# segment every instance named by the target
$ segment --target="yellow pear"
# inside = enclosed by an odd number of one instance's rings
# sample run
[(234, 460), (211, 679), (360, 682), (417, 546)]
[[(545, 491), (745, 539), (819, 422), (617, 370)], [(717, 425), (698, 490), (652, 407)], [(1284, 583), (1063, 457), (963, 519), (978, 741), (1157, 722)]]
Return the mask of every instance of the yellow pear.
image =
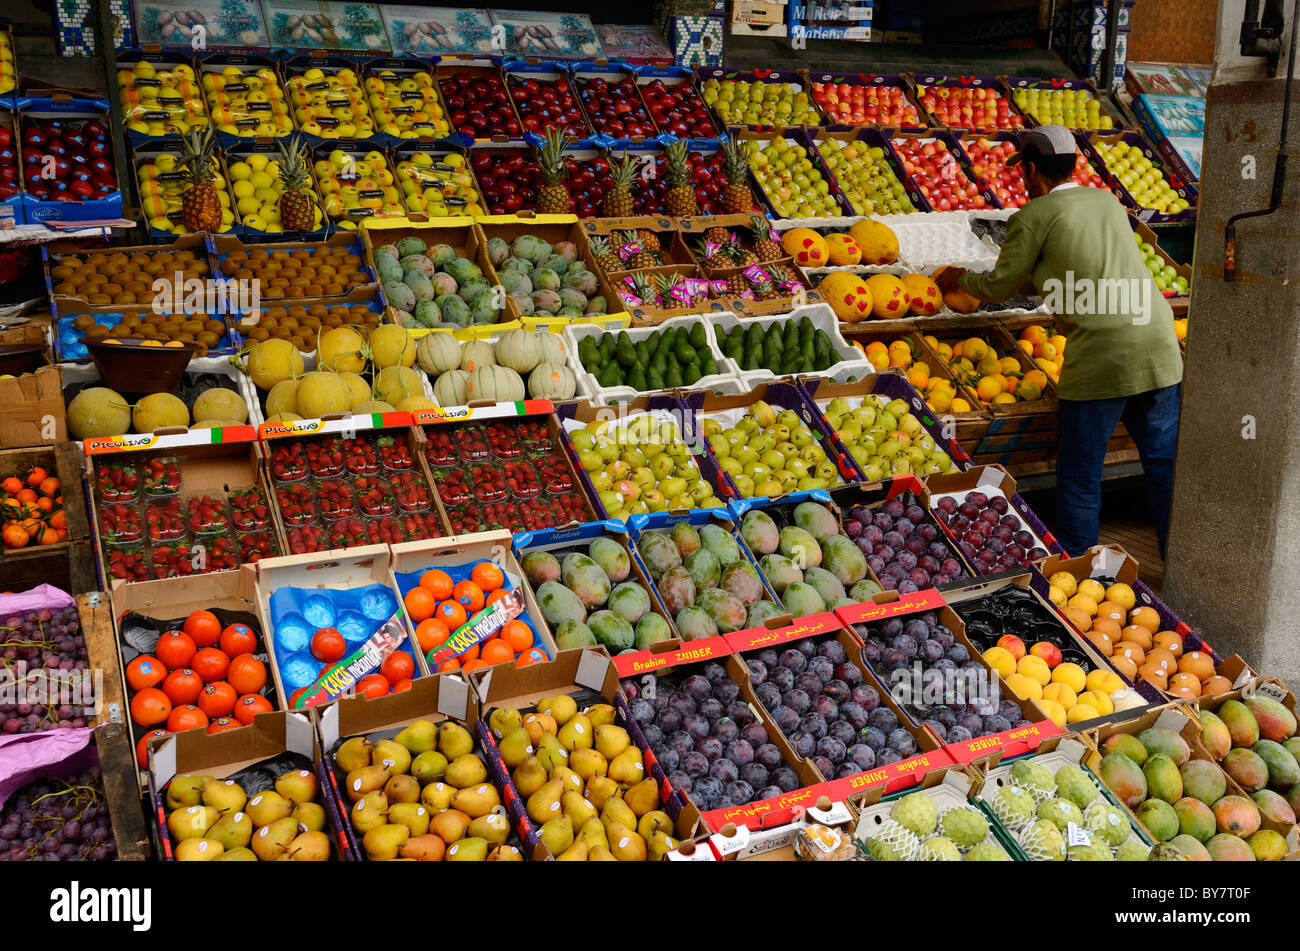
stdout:
[(655, 832), (660, 832), (670, 835), (674, 832), (673, 822), (667, 814), (660, 810), (654, 809), (641, 816), (637, 826), (637, 832), (649, 841)]
[(580, 793), (568, 789), (562, 794), (561, 805), (564, 814), (570, 818), (575, 828), (579, 828), (589, 820), (598, 816), (597, 808)]
[(363, 737), (352, 737), (344, 742), (339, 748), (335, 755), (335, 761), (339, 768), (346, 773), (350, 773), (372, 763), (371, 747), (367, 739)]
[(527, 798), (544, 785), (548, 778), (547, 773), (535, 756), (530, 756), (514, 770), (512, 778), (521, 796)]
[(584, 786), (584, 780), (572, 769), (567, 766), (557, 766), (550, 772), (549, 779), (560, 779), (563, 783), (565, 789), (581, 792)]
[(568, 753), (555, 734), (543, 734), (537, 748), (536, 756), (542, 766), (549, 773), (555, 766), (567, 765)]
[(439, 836), (446, 843), (451, 844), (462, 838), (473, 819), (461, 811), (449, 808), (441, 812), (435, 813), (430, 822), (430, 831)]
[(589, 849), (588, 845), (584, 840), (578, 839), (573, 842), (565, 851), (555, 857), (557, 861), (587, 861)]
[(236, 812), (221, 816), (207, 831), (204, 837), (220, 843), (227, 850), (248, 845), (254, 830), (253, 823), (244, 812)]
[(641, 782), (645, 775), (644, 765), (641, 752), (636, 746), (630, 746), (610, 762), (607, 775), (620, 784), (626, 786)]
[(575, 699), (567, 695), (562, 695), (543, 699), (537, 704), (537, 710), (552, 717), (558, 726), (563, 726), (577, 714), (577, 705)]
[(388, 813), (388, 821), (393, 824), (399, 824), (407, 827), (412, 837), (417, 837), (427, 833), (431, 817), (429, 813), (421, 804), (406, 802), (391, 806)]
[(213, 778), (206, 775), (185, 775), (175, 777), (168, 786), (164, 797), (166, 807), (169, 812), (182, 808), (198, 805), (202, 803), (202, 792), (204, 788)]
[(487, 856), (487, 843), (484, 839), (473, 837), (466, 837), (456, 842), (447, 849), (445, 861), (484, 861)]
[(184, 862), (195, 861), (211, 861), (216, 859), (226, 850), (221, 842), (213, 839), (200, 837), (183, 840), (176, 845), (174, 856), (176, 861)]
[(507, 767), (513, 770), (534, 753), (534, 749), (528, 732), (521, 727), (515, 728), (498, 742), (498, 749)]
[(247, 802), (247, 795), (240, 785), (231, 780), (219, 780), (213, 779), (205, 783), (202, 789), (201, 794), (203, 804), (214, 808), (223, 815), (242, 811)]
[(486, 861), (523, 861), (523, 855), (517, 847), (509, 845), (501, 845), (491, 851), (487, 856)]
[(507, 707), (498, 707), (491, 711), (488, 719), (489, 725), (496, 739), (500, 740), (510, 733), (522, 726), (522, 717), (518, 709)]
[(331, 855), (331, 845), (329, 837), (323, 832), (313, 830), (300, 833), (288, 846), (287, 854), (290, 861), (328, 861)]
[(526, 800), (526, 812), (533, 821), (542, 824), (560, 812), (561, 808), (560, 801), (564, 791), (563, 781), (559, 779), (551, 779)]
[(439, 727), (438, 738), (438, 748), (448, 760), (453, 760), (472, 752), (474, 745), (473, 735), (461, 725), (445, 720)]
[(410, 836), (410, 831), (405, 825), (393, 824), (385, 824), (370, 830), (363, 836), (363, 846), (370, 860), (379, 861), (387, 861), (397, 858), (399, 848)]
[(390, 777), (409, 772), (412, 759), (411, 752), (404, 746), (392, 740), (383, 739), (373, 744), (372, 760), (375, 765), (384, 768)]
[(590, 848), (588, 854), (588, 861), (618, 861), (605, 845), (595, 845)]
[(421, 786), (415, 778), (407, 774), (400, 774), (389, 779), (383, 790), (390, 803), (414, 803), (419, 801), (421, 792)]
[(403, 729), (394, 737), (394, 741), (406, 748), (413, 757), (435, 749), (437, 744), (437, 727), (430, 721), (422, 719), (413, 722)]
[(661, 801), (659, 795), (658, 787), (654, 779), (648, 777), (625, 791), (623, 795), (623, 800), (630, 809), (639, 817), (643, 816), (659, 807)]
[(583, 714), (574, 714), (560, 729), (558, 735), (559, 741), (564, 748), (571, 752), (578, 748), (592, 748), (594, 744), (594, 732), (589, 719)]
[(611, 724), (615, 721), (616, 713), (615, 708), (610, 704), (596, 704), (583, 711), (593, 726), (594, 727), (599, 727), (603, 725)]
[[(355, 802), (369, 792), (382, 789), (390, 777), (386, 769), (379, 765), (367, 765), (351, 772), (345, 777), (345, 791), (351, 801)], [(257, 800), (272, 797), (284, 803), (287, 809), (286, 816), (293, 807), (277, 793), (269, 791), (257, 797), (250, 803), (248, 811), (252, 813), (252, 806)], [(261, 822), (254, 814), (254, 821), (261, 825), (268, 824)]]
[(594, 749), (578, 748), (571, 754), (569, 764), (573, 773), (587, 780), (595, 776), (604, 776), (608, 769), (608, 762), (606, 756)]
[(484, 816), (500, 805), (501, 801), (495, 787), (489, 783), (484, 782), (472, 787), (459, 790), (453, 797), (451, 803), (452, 808), (460, 810), (473, 818)]
[(605, 826), (608, 834), (612, 825), (621, 825), (634, 829), (638, 820), (637, 816), (621, 798), (611, 798), (605, 802), (601, 808), (601, 819)]
[(474, 819), (470, 824), (467, 830), (469, 836), (482, 838), (493, 844), (500, 845), (505, 843), (510, 833), (510, 825), (506, 817), (495, 812)]
[(219, 815), (216, 810), (208, 806), (196, 805), (174, 810), (167, 818), (168, 831), (173, 841), (177, 842), (191, 838), (202, 838), (218, 819)]
[(523, 727), (528, 731), (534, 747), (538, 746), (543, 734), (554, 734), (558, 732), (558, 725), (552, 716), (542, 713), (531, 713), (523, 719)]
[(677, 847), (677, 842), (663, 831), (657, 830), (647, 839), (649, 861), (663, 861), (665, 855)]
[(594, 745), (596, 750), (600, 752), (607, 760), (612, 760), (625, 751), (631, 744), (630, 738), (626, 730), (621, 727), (610, 724), (603, 724), (595, 727)]
[(460, 789), (482, 783), (486, 780), (487, 776), (486, 768), (482, 760), (472, 753), (466, 753), (452, 760), (448, 767), (444, 778), (447, 783)]
[(386, 795), (380, 791), (371, 791), (364, 796), (354, 804), (350, 815), (354, 830), (359, 834), (363, 835), (371, 829), (387, 822), (388, 804)]
[(448, 808), (452, 798), (457, 793), (457, 788), (445, 783), (437, 782), (428, 785), (422, 790), (421, 801), (432, 813), (436, 814)]
[(301, 831), (323, 831), (327, 824), (325, 809), (319, 803), (298, 803), (291, 814), (298, 822)]
[(611, 852), (618, 861), (645, 861), (647, 857), (647, 846), (645, 840), (637, 833), (627, 826), (617, 823), (608, 828)]
[(444, 778), (448, 764), (447, 758), (440, 752), (436, 750), (428, 750), (418, 755), (412, 763), (410, 775), (423, 785)]
[(589, 779), (585, 790), (586, 798), (594, 804), (598, 809), (602, 807), (606, 801), (612, 797), (618, 797), (619, 787), (615, 781), (605, 776), (594, 776)]
[(568, 816), (559, 815), (550, 819), (543, 824), (539, 832), (539, 836), (553, 856), (558, 856), (571, 846), (574, 841), (573, 824)]
[(598, 817), (587, 820), (580, 828), (579, 835), (593, 847), (598, 845), (608, 848), (608, 837), (605, 827)]

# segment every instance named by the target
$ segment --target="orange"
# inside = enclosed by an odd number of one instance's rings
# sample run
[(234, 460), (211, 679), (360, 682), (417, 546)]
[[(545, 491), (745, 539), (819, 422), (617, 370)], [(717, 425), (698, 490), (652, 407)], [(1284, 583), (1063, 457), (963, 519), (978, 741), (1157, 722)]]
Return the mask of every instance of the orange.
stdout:
[(1177, 659), (1183, 653), (1183, 647), (1182, 638), (1175, 632), (1166, 630), (1156, 633), (1154, 639), (1155, 646), (1168, 650), (1172, 656)]
[(499, 636), (517, 654), (527, 650), (533, 643), (534, 637), (533, 632), (526, 623), (518, 620), (511, 620), (504, 625)]
[(1200, 681), (1204, 681), (1216, 675), (1213, 659), (1209, 654), (1198, 651), (1189, 651), (1181, 656), (1178, 660), (1178, 671), (1193, 675)]
[(33, 487), (37, 486), (47, 478), (48, 474), (44, 468), (36, 466), (29, 469), (27, 475), (26, 484)]
[(387, 695), (390, 691), (390, 685), (386, 678), (378, 674), (371, 674), (360, 679), (354, 687), (356, 696), (370, 699)]
[(548, 659), (544, 651), (539, 648), (531, 648), (519, 656), (515, 666), (524, 667), (536, 663), (545, 663)]
[(1160, 616), (1156, 610), (1148, 606), (1141, 606), (1132, 611), (1129, 618), (1129, 623), (1145, 627), (1153, 633), (1161, 629)]
[(470, 578), (484, 592), (490, 592), (500, 588), (504, 583), (504, 574), (499, 566), (491, 562), (481, 562), (472, 569)]
[(197, 706), (210, 718), (216, 718), (226, 716), (232, 713), (239, 694), (229, 683), (223, 680), (206, 684), (197, 701)]
[(164, 729), (153, 729), (143, 735), (137, 745), (136, 750), (136, 756), (138, 765), (142, 768), (147, 768), (148, 764), (147, 754), (149, 741), (154, 738), (167, 735), (168, 731)]
[(251, 628), (243, 624), (231, 624), (222, 631), (219, 642), (220, 649), (229, 656), (233, 658), (243, 654), (250, 654), (256, 651), (257, 645), (256, 637)]
[(203, 682), (199, 675), (189, 668), (183, 668), (171, 672), (164, 681), (161, 688), (173, 705), (182, 705), (195, 703), (203, 687)]
[(416, 629), (416, 638), (421, 652), (426, 653), (444, 642), (449, 635), (449, 631), (441, 621), (435, 618), (430, 618), (419, 623)]
[(266, 685), (267, 675), (265, 664), (249, 652), (236, 657), (231, 661), (227, 675), (227, 681), (239, 695), (257, 693)]
[(446, 600), (439, 604), (434, 612), (434, 616), (445, 624), (449, 632), (454, 632), (464, 625), (468, 619), (465, 608), (458, 601)]
[(411, 656), (404, 651), (398, 650), (388, 655), (381, 664), (379, 672), (387, 680), (390, 685), (394, 685), (400, 681), (412, 678), (415, 674), (416, 666)]
[(208, 725), (208, 718), (199, 707), (190, 704), (173, 708), (167, 719), (167, 727), (169, 731), (177, 732), (204, 727)]
[(446, 572), (438, 569), (432, 569), (423, 573), (419, 582), (419, 586), (432, 592), (437, 601), (445, 600), (452, 596), (453, 584), (452, 580)]
[(240, 724), (247, 725), (252, 723), (256, 714), (273, 710), (273, 706), (267, 698), (259, 694), (251, 693), (240, 697), (237, 701), (234, 711), (234, 717)]
[(408, 678), (399, 681), (392, 686), (391, 692), (394, 693), (403, 692), (411, 689), (414, 681)]
[(140, 655), (132, 660), (126, 667), (126, 679), (131, 688), (138, 691), (157, 686), (163, 682), (167, 675), (167, 671), (163, 664), (155, 657), (151, 655)]
[(485, 607), (490, 606), (509, 594), (508, 590), (503, 587), (494, 590), (487, 594), (484, 604)]
[(476, 659), (464, 663), (461, 668), (464, 671), (469, 672), (489, 666), (484, 660)]
[(223, 732), (227, 730), (240, 728), (241, 724), (237, 720), (229, 716), (222, 716), (212, 721), (208, 726), (206, 732), (212, 734)]
[(207, 683), (224, 680), (229, 668), (230, 660), (226, 654), (214, 647), (205, 647), (194, 655), (190, 662), (190, 667)]
[(467, 613), (471, 615), (482, 609), (485, 601), (484, 591), (475, 581), (465, 580), (456, 584), (453, 593), (455, 600), (464, 606)]
[(218, 618), (211, 611), (197, 611), (190, 614), (186, 619), (183, 626), (185, 633), (189, 635), (197, 647), (209, 647), (217, 643), (223, 628)]
[(148, 687), (138, 692), (132, 699), (130, 705), (132, 719), (140, 726), (150, 727), (165, 722), (170, 714), (172, 707), (171, 703), (164, 692), (154, 687)]
[(446, 660), (439, 666), (438, 671), (439, 673), (446, 672), (452, 672), (460, 670), (461, 667), (459, 659), (454, 657)]
[(409, 591), (404, 598), (404, 603), (407, 611), (413, 621), (418, 624), (432, 616), (437, 605), (437, 600), (429, 589), (421, 586), (417, 586)]
[(191, 637), (182, 630), (171, 630), (161, 635), (155, 647), (155, 654), (162, 663), (170, 670), (176, 670), (187, 666), (197, 651), (197, 647)]
[(346, 652), (346, 642), (340, 632), (333, 628), (321, 628), (316, 631), (310, 642), (310, 651), (316, 659), (326, 663), (340, 660)]
[(478, 659), (480, 655), (481, 645), (475, 644), (458, 656), (463, 665), (466, 661)]
[(481, 644), (481, 656), (486, 665), (491, 665), (514, 661), (516, 652), (510, 646), (499, 638), (493, 638)]

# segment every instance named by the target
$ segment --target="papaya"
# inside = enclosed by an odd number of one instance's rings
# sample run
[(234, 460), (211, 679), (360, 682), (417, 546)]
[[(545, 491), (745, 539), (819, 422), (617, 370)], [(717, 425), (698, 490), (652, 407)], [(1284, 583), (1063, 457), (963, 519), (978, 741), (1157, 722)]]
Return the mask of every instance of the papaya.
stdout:
[(1268, 774), (1267, 785), (1276, 790), (1286, 791), (1300, 781), (1300, 764), (1290, 750), (1278, 742), (1262, 738), (1253, 746), (1253, 751), (1266, 765)]
[(1215, 816), (1210, 806), (1197, 798), (1185, 797), (1176, 802), (1173, 807), (1179, 822), (1180, 833), (1192, 837), (1201, 843), (1207, 842), (1216, 832), (1217, 827)]
[(1230, 751), (1223, 761), (1222, 766), (1225, 772), (1249, 794), (1267, 787), (1269, 780), (1269, 773), (1267, 765), (1263, 759), (1251, 749), (1237, 748)]
[(1157, 753), (1149, 757), (1142, 768), (1147, 784), (1148, 792), (1151, 797), (1172, 804), (1183, 797), (1183, 781), (1178, 767), (1171, 758), (1162, 753)]
[(1255, 861), (1254, 853), (1244, 840), (1235, 835), (1228, 833), (1218, 833), (1205, 843), (1206, 847), (1213, 861), (1219, 862), (1228, 861)]
[(1147, 798), (1147, 783), (1142, 769), (1132, 759), (1122, 752), (1110, 752), (1103, 757), (1098, 770), (1103, 781), (1128, 808), (1135, 809)]
[(1260, 737), (1259, 726), (1254, 715), (1246, 705), (1236, 700), (1228, 700), (1217, 709), (1217, 714), (1227, 727), (1231, 736), (1232, 746), (1249, 748), (1253, 747)]
[(1295, 735), (1297, 730), (1297, 720), (1295, 715), (1279, 701), (1259, 695), (1246, 699), (1245, 706), (1254, 716), (1259, 728), (1260, 736), (1269, 740), (1280, 743)]
[(1221, 761), (1232, 746), (1232, 737), (1222, 719), (1213, 712), (1206, 710), (1202, 710), (1199, 716), (1201, 728), (1201, 740), (1206, 749), (1216, 761)]
[(1149, 755), (1163, 754), (1173, 761), (1176, 766), (1180, 767), (1184, 765), (1190, 760), (1191, 752), (1187, 743), (1179, 734), (1167, 729), (1156, 727), (1144, 731), (1138, 735), (1138, 739), (1146, 749)]
[(1228, 795), (1219, 800), (1213, 807), (1218, 830), (1245, 838), (1250, 836), (1259, 829), (1261, 821), (1259, 810), (1252, 800), (1236, 795)]
[(1184, 795), (1198, 800), (1210, 807), (1227, 793), (1227, 776), (1217, 764), (1209, 760), (1197, 759), (1189, 762), (1180, 770), (1182, 778)]
[(1101, 749), (1102, 753), (1120, 752), (1125, 754), (1139, 766), (1144, 764), (1148, 755), (1146, 749), (1133, 734), (1117, 733), (1107, 738), (1103, 743)]

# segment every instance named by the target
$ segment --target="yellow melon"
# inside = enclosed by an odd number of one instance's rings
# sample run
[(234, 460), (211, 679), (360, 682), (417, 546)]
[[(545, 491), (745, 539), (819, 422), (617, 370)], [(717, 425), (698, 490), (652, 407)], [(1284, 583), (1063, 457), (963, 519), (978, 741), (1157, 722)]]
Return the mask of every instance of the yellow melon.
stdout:
[(889, 227), (878, 221), (871, 219), (864, 219), (851, 227), (849, 232), (862, 250), (862, 263), (878, 265), (892, 264), (898, 260), (899, 248), (897, 236)]
[(818, 289), (841, 321), (856, 323), (872, 315), (873, 296), (871, 291), (861, 278), (849, 272), (835, 272), (826, 276), (821, 282)]
[(878, 274), (867, 278), (866, 285), (871, 293), (873, 303), (872, 310), (873, 316), (879, 319), (897, 319), (907, 315), (910, 302), (910, 297), (904, 283), (897, 277), (890, 274)]
[(910, 312), (915, 315), (922, 316), (929, 316), (935, 314), (942, 306), (943, 298), (936, 283), (927, 276), (920, 274), (909, 274), (902, 277), (902, 282), (911, 299), (910, 306)]
[(862, 252), (856, 241), (849, 234), (835, 233), (827, 237), (829, 264), (833, 266), (849, 266), (858, 264), (861, 260)]
[(795, 228), (782, 235), (781, 242), (784, 249), (801, 267), (821, 267), (827, 264), (829, 253), (827, 241), (821, 234), (808, 228)]

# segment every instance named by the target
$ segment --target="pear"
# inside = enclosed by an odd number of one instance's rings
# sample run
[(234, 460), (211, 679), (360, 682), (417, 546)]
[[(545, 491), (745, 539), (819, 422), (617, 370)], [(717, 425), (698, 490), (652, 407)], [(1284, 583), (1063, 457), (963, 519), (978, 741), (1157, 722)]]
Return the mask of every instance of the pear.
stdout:
[(575, 828), (579, 828), (587, 821), (598, 816), (598, 809), (580, 793), (572, 790), (566, 790), (563, 794), (561, 800), (561, 807), (565, 815), (571, 819)]
[(637, 825), (637, 831), (641, 836), (649, 841), (656, 831), (670, 835), (675, 831), (671, 818), (661, 810), (655, 809), (642, 815)]
[(399, 845), (398, 851), (399, 857), (414, 859), (422, 861), (441, 861), (445, 852), (445, 842), (433, 833), (409, 838)]
[(202, 801), (202, 789), (213, 778), (205, 775), (181, 775), (173, 778), (166, 791), (164, 798), (166, 807), (169, 812), (179, 809), (199, 805)]
[(634, 828), (637, 822), (637, 816), (621, 798), (609, 798), (601, 808), (601, 819), (609, 835), (611, 826), (616, 824), (625, 826), (629, 828)]
[(517, 709), (509, 707), (498, 707), (491, 711), (488, 718), (489, 726), (498, 740), (502, 739), (506, 736), (522, 726), (522, 716)]
[(275, 790), (291, 802), (297, 804), (314, 802), (318, 791), (318, 780), (314, 773), (304, 769), (284, 773), (275, 780)]
[(610, 851), (618, 861), (645, 861), (647, 857), (647, 848), (645, 840), (637, 833), (630, 828), (619, 823), (615, 823), (608, 830), (610, 842)]
[(552, 717), (558, 726), (563, 726), (577, 714), (577, 704), (573, 697), (565, 695), (541, 699), (537, 705), (537, 710)]
[(518, 727), (506, 735), (498, 744), (498, 749), (502, 758), (509, 769), (513, 769), (519, 765), (534, 752), (529, 733), (521, 727)]
[(568, 753), (555, 734), (543, 734), (537, 748), (536, 756), (542, 766), (548, 773), (556, 766), (567, 764)]
[(599, 818), (588, 819), (581, 827), (578, 835), (585, 840), (593, 847), (600, 846), (608, 848), (608, 836), (605, 828)]
[[(368, 765), (348, 774), (345, 778), (345, 791), (351, 801), (355, 802), (368, 792), (379, 790), (383, 788), (389, 778), (389, 774), (384, 767), (377, 765)], [(277, 798), (284, 800), (276, 793)]]
[(599, 810), (610, 797), (618, 797), (619, 787), (615, 781), (605, 776), (593, 776), (588, 780), (585, 791), (586, 797)]
[(437, 729), (431, 721), (421, 719), (413, 722), (403, 729), (394, 737), (394, 741), (406, 748), (413, 757), (435, 749), (437, 744)]
[(223, 815), (242, 811), (247, 801), (247, 795), (241, 786), (232, 780), (222, 780), (210, 779), (203, 787), (201, 791), (202, 803), (215, 809)]
[(501, 845), (491, 851), (485, 861), (523, 861), (523, 855), (517, 847), (509, 845)]
[(473, 736), (464, 727), (450, 721), (444, 721), (440, 726), (438, 734), (438, 750), (449, 760), (454, 760), (473, 751), (474, 744)]
[(375, 790), (368, 793), (353, 805), (350, 816), (354, 830), (359, 834), (363, 835), (371, 829), (385, 823), (389, 807), (387, 798), (383, 792)]
[(481, 838), (467, 837), (458, 841), (448, 848), (446, 854), (446, 861), (485, 861), (487, 853), (487, 841)]
[(530, 756), (514, 771), (512, 778), (521, 796), (528, 798), (547, 781), (547, 773), (536, 758)]
[(245, 847), (240, 847), (233, 849), (228, 849), (217, 856), (213, 861), (257, 861), (256, 855), (249, 849)]
[(372, 757), (374, 764), (385, 769), (389, 777), (407, 773), (410, 767), (412, 759), (411, 753), (402, 745), (392, 740), (385, 739), (375, 743), (372, 752)]
[(406, 774), (390, 777), (383, 790), (390, 803), (415, 803), (419, 801), (421, 792), (421, 786), (415, 778)]
[(370, 830), (363, 836), (363, 846), (369, 859), (376, 861), (388, 861), (397, 858), (399, 847), (411, 836), (407, 826), (398, 824), (384, 824)]
[(448, 784), (460, 789), (484, 782), (487, 777), (486, 767), (482, 760), (471, 752), (458, 756), (449, 764), (444, 778)]
[(576, 714), (560, 728), (558, 735), (559, 741), (564, 748), (571, 752), (578, 748), (592, 748), (594, 744), (594, 731), (588, 718), (583, 714)]
[(287, 852), (291, 861), (312, 862), (319, 862), (328, 861), (331, 855), (331, 849), (329, 837), (323, 831), (307, 831), (299, 834), (289, 845)]
[(571, 754), (569, 764), (573, 772), (585, 781), (595, 776), (605, 776), (608, 770), (609, 764), (605, 755), (595, 749), (577, 748)]
[(467, 830), (467, 835), (483, 839), (495, 845), (500, 845), (505, 843), (510, 833), (510, 825), (506, 817), (498, 813), (494, 812), (474, 819), (470, 824)]
[(317, 803), (309, 802), (296, 805), (291, 815), (298, 821), (300, 831), (323, 831), (326, 826), (326, 815), (324, 807)]
[(595, 727), (594, 740), (595, 749), (601, 753), (607, 760), (612, 760), (628, 749), (631, 744), (630, 737), (624, 728), (610, 724), (604, 724)]
[(388, 813), (388, 823), (405, 825), (409, 829), (411, 837), (417, 837), (427, 833), (431, 818), (429, 812), (419, 803), (405, 802), (390, 806)]
[(205, 836), (207, 831), (219, 818), (217, 811), (211, 807), (202, 805), (194, 805), (175, 810), (168, 816), (167, 823), (169, 835), (175, 843), (191, 838), (200, 838)]
[(207, 838), (218, 841), (226, 850), (248, 846), (255, 828), (251, 820), (244, 812), (234, 812), (220, 817), (205, 834)]
[(457, 841), (463, 837), (471, 821), (471, 817), (455, 809), (447, 809), (433, 815), (430, 825), (430, 831), (442, 838), (444, 842), (450, 844)]
[(436, 782), (425, 787), (421, 795), (421, 803), (433, 813), (438, 813), (448, 808), (452, 798), (457, 790), (446, 783)]
[(412, 763), (410, 774), (422, 785), (441, 779), (445, 774), (448, 764), (447, 758), (440, 752), (436, 750), (429, 750), (418, 755)]
[(606, 846), (600, 845), (596, 845), (591, 847), (588, 853), (588, 861), (618, 861)]
[(486, 815), (501, 804), (500, 796), (494, 786), (488, 783), (481, 783), (476, 786), (459, 790), (453, 797), (451, 803), (452, 808), (458, 809), (473, 818), (478, 818)]
[(648, 777), (624, 792), (623, 797), (624, 801), (639, 818), (658, 808), (661, 802), (657, 785), (654, 779)]
[(663, 861), (666, 854), (676, 848), (678, 843), (664, 832), (657, 830), (646, 840), (650, 861)]
[(225, 850), (221, 842), (204, 837), (184, 839), (176, 847), (174, 855), (176, 861), (184, 862), (189, 861), (212, 861), (221, 855)]
[(268, 790), (255, 796), (249, 800), (244, 809), (255, 825), (261, 827), (269, 825), (273, 822), (291, 815), (294, 806), (281, 795), (273, 790)]
[(356, 770), (371, 764), (372, 760), (371, 747), (367, 739), (363, 737), (353, 737), (343, 742), (337, 751), (334, 758), (338, 767), (346, 773), (350, 773)]
[(544, 823), (558, 813), (561, 808), (560, 801), (564, 790), (563, 781), (559, 779), (551, 779), (526, 800), (526, 811), (530, 818), (539, 824)]
[(594, 728), (611, 724), (615, 721), (616, 714), (615, 708), (609, 704), (596, 704), (583, 711)]
[(286, 852), (289, 845), (298, 835), (297, 822), (288, 815), (256, 830), (251, 840), (250, 846), (260, 861), (275, 861)]
[(579, 839), (573, 842), (564, 852), (555, 856), (557, 861), (588, 861), (589, 847), (585, 840)]
[(641, 752), (636, 746), (630, 746), (610, 761), (607, 775), (621, 785), (626, 786), (641, 782), (645, 776), (644, 766)]
[(523, 719), (523, 728), (528, 731), (534, 748), (539, 745), (541, 738), (544, 734), (554, 734), (558, 732), (558, 725), (552, 716), (542, 713), (531, 713)]
[(551, 818), (542, 825), (539, 834), (540, 839), (546, 846), (553, 856), (558, 856), (570, 847), (574, 841), (574, 826), (568, 816), (561, 815)]
[(557, 766), (550, 772), (549, 779), (560, 779), (565, 789), (581, 792), (584, 786), (584, 780), (573, 770), (566, 766)]

